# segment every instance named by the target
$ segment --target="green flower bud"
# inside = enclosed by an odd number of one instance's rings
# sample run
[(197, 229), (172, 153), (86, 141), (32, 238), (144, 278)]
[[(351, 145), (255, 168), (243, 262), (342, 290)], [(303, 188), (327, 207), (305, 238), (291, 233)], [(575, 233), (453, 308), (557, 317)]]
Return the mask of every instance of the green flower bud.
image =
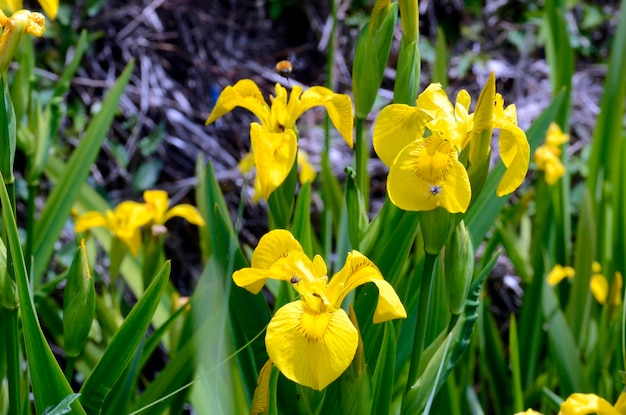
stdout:
[(63, 317), (63, 325), (65, 346), (65, 350), (68, 357), (77, 357), (80, 353), (88, 336), (94, 318), (95, 310), (95, 292), (93, 279), (91, 278), (84, 240), (82, 240), (80, 246), (75, 255), (68, 273), (64, 294)]
[(417, 0), (400, 0), (399, 4), (402, 29), (402, 35), (396, 71), (396, 78), (394, 86), (394, 103), (403, 103), (409, 105), (414, 105), (418, 94), (420, 83), (420, 67), (419, 38), (419, 13)]
[(472, 240), (466, 227), (462, 220), (455, 228), (449, 241), (446, 246), (444, 263), (445, 265), (445, 276), (449, 307), (451, 314), (459, 314), (463, 311), (472, 279), (474, 268), (474, 252)]
[(437, 256), (448, 240), (454, 228), (457, 221), (457, 215), (449, 212), (443, 208), (439, 207), (434, 209), (419, 212), (420, 220), (420, 227), (424, 242), (424, 249), (427, 254)]
[(388, 0), (377, 0), (374, 6), (370, 20), (361, 30), (356, 45), (353, 72), (353, 89), (356, 117), (365, 120), (373, 105), (383, 78), (384, 71), (386, 67), (393, 38), (393, 34), (397, 19), (397, 3), (392, 3)]

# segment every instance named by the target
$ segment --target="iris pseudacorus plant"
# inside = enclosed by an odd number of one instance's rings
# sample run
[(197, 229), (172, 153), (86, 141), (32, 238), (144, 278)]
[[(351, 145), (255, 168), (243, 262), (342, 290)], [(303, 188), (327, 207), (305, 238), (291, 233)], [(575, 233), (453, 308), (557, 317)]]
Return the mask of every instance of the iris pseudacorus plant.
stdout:
[(252, 112), (260, 121), (251, 123), (250, 130), (251, 149), (256, 167), (262, 197), (267, 200), (273, 191), (281, 185), (288, 175), (295, 161), (298, 150), (296, 120), (306, 111), (313, 107), (320, 106), (325, 107), (333, 124), (349, 146), (353, 147), (353, 114), (351, 98), (347, 95), (335, 93), (329, 89), (319, 86), (312, 87), (303, 92), (301, 86), (293, 86), (290, 94), (278, 82), (275, 86), (276, 96), (270, 96), (270, 105), (266, 103), (258, 87), (252, 80), (244, 79), (239, 81), (233, 86), (226, 87), (219, 97), (206, 123), (208, 125), (237, 107), (242, 107)]
[(550, 185), (555, 184), (565, 173), (565, 168), (561, 160), (561, 145), (569, 141), (569, 135), (564, 133), (556, 123), (552, 123), (547, 131), (545, 143), (537, 148), (534, 154), (534, 159), (538, 169), (545, 172), (545, 181)]
[(353, 325), (341, 304), (348, 293), (362, 284), (373, 282), (379, 290), (378, 300), (373, 319), (375, 324), (393, 319), (406, 317), (406, 311), (391, 285), (387, 283), (374, 263), (357, 251), (350, 252), (342, 269), (329, 280), (325, 261), (318, 254), (311, 260), (304, 252), (302, 247), (289, 231), (279, 229), (270, 232), (262, 237), (253, 253), (251, 267), (242, 269), (233, 273), (233, 279), (236, 284), (255, 294), (260, 292), (268, 278), (286, 281), (299, 293), (300, 299), (287, 304), (278, 309), (269, 323), (265, 340), (268, 355), (275, 366), (290, 380), (317, 390), (322, 390), (341, 375), (349, 366), (355, 355), (359, 341), (357, 328)]
[[(415, 107), (402, 104), (392, 104), (382, 109), (376, 121), (373, 134), (373, 145), (378, 156), (390, 169), (387, 182), (387, 189), (391, 201), (401, 209), (413, 211), (426, 211), (441, 207), (452, 213), (466, 212), (472, 198), (472, 190), (483, 186), (471, 182), (468, 172), (473, 165), (475, 169), (488, 169), (489, 165), (491, 134), (493, 128), (500, 129), (498, 146), (500, 157), (507, 168), (497, 188), (497, 195), (502, 196), (512, 192), (520, 186), (527, 173), (530, 154), (530, 147), (525, 134), (518, 126), (515, 104), (505, 108), (502, 96), (496, 93), (495, 76), (491, 74), (478, 99), (475, 113), (469, 114), (471, 98), (467, 91), (462, 90), (458, 93), (454, 108), (440, 84), (431, 84), (417, 99)], [(462, 157), (464, 150), (467, 157)]]

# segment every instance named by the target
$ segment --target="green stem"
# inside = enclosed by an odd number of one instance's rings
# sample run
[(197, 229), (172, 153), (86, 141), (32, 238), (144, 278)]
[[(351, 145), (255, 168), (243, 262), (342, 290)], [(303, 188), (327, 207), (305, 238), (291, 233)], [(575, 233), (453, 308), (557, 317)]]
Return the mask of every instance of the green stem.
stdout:
[(71, 380), (73, 376), (74, 366), (76, 358), (68, 356), (66, 364), (64, 373), (68, 383), (72, 381)]
[[(26, 229), (25, 256), (27, 273), (30, 275), (31, 260), (32, 252), (32, 244), (34, 232), (34, 223), (35, 201), (37, 193), (37, 184), (28, 184), (28, 196), (26, 214)], [(40, 281), (35, 281), (33, 285), (35, 287), (39, 286)]]
[(356, 118), (356, 122), (355, 126), (356, 130), (356, 163), (357, 185), (362, 194), (366, 207), (369, 207), (369, 179), (367, 165), (369, 154), (369, 144), (364, 134), (364, 119)]
[(429, 319), (429, 313), (431, 305), (433, 283), (433, 271), (437, 255), (434, 255), (426, 253), (424, 265), (420, 285), (418, 308), (418, 316), (413, 345), (413, 349), (408, 377), (406, 387), (407, 391), (416, 383), (419, 375), (419, 370), (421, 355), (424, 349)]
[[(7, 372), (9, 395), (9, 413), (16, 414), (21, 414), (21, 370), (20, 349), (21, 339), (19, 334), (18, 309), (4, 309), (5, 322), (6, 348)], [(13, 264), (13, 256), (10, 251), (7, 239), (6, 230), (2, 231), (2, 237), (7, 248), (7, 271), (10, 279), (15, 282), (15, 277)], [(15, 202), (15, 186), (13, 181), (6, 183), (6, 188), (14, 214), (16, 213)]]

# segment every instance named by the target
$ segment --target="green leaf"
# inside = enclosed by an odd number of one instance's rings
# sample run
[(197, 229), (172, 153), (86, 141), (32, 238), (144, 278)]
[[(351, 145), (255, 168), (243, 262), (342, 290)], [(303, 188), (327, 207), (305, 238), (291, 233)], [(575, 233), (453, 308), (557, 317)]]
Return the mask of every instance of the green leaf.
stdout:
[[(36, 408), (41, 411), (50, 406), (56, 405), (73, 392), (58, 364), (41, 329), (36, 313), (27, 275), (16, 223), (13, 211), (2, 175), (0, 173), (0, 198), (2, 206), (2, 221), (7, 234), (8, 246), (12, 259), (13, 268), (18, 289), (21, 316), (26, 354), (29, 363), (31, 380)], [(79, 401), (73, 401), (72, 407), (75, 414), (86, 414)]]
[(16, 117), (8, 87), (6, 77), (2, 76), (0, 80), (0, 154), (3, 154), (0, 158), (0, 172), (6, 179), (6, 184), (14, 182), (13, 169), (16, 147)]
[(34, 228), (33, 248), (34, 262), (34, 280), (37, 281), (46, 270), (55, 245), (73, 206), (80, 194), (81, 187), (89, 174), (92, 165), (100, 151), (102, 143), (117, 111), (119, 102), (132, 73), (133, 67), (133, 60), (126, 67), (104, 101), (100, 111), (93, 119), (79, 145), (73, 153), (64, 171), (55, 185), (41, 214)]
[(171, 267), (168, 260), (163, 266), (143, 295), (135, 305), (111, 341), (104, 354), (81, 388), (81, 401), (90, 413), (101, 413), (105, 407), (109, 393), (117, 381), (134, 357), (136, 351), (144, 337), (153, 315), (167, 286)]
[(373, 387), (373, 395), (372, 414), (386, 414), (390, 413), (391, 401), (394, 384), (396, 349), (396, 338), (393, 323), (387, 321), (384, 325), (384, 330), (383, 339), (376, 365), (372, 379)]
[(292, 233), (302, 246), (304, 251), (309, 257), (313, 257), (313, 246), (310, 213), (310, 205), (311, 197), (310, 193), (311, 189), (311, 183), (307, 182), (302, 186), (298, 195), (297, 199), (292, 228)]
[(367, 212), (363, 196), (356, 184), (356, 174), (352, 168), (346, 168), (347, 177), (346, 186), (346, 199), (348, 223), (349, 235), (351, 244), (354, 249), (359, 250), (360, 248), (361, 235), (368, 224)]
[(71, 394), (64, 398), (58, 405), (51, 409), (49, 407), (45, 409), (43, 415), (62, 415), (70, 413), (72, 410), (71, 405), (81, 394), (75, 393), (76, 394)]

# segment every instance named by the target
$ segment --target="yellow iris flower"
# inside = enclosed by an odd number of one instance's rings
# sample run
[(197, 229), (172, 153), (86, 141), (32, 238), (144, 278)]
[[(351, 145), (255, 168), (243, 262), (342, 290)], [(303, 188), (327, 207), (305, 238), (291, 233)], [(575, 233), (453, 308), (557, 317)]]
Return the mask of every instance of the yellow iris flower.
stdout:
[[(304, 150), (298, 149), (297, 158), (297, 162), (299, 170), (299, 175), (298, 175), (300, 184), (304, 184), (308, 182), (312, 183), (315, 179), (317, 174), (313, 165), (309, 161), (308, 155)], [(253, 157), (252, 153), (247, 153), (241, 160), (238, 165), (238, 167), (242, 174), (249, 174), (255, 167), (254, 157)], [(258, 203), (261, 197), (262, 191), (259, 176), (256, 175), (253, 183), (254, 193), (252, 199), (254, 203)]]
[(82, 215), (76, 220), (75, 227), (75, 232), (82, 232), (95, 227), (102, 227), (106, 228), (116, 237), (125, 243), (129, 249), (132, 255), (136, 256), (141, 246), (141, 235), (140, 228), (148, 223), (152, 220), (152, 216), (147, 206), (144, 204), (131, 201), (124, 201), (117, 206), (113, 211), (107, 210), (103, 213), (95, 211), (88, 212)]
[(205, 222), (196, 208), (189, 204), (180, 204), (173, 207), (169, 208), (170, 201), (167, 192), (162, 190), (148, 190), (143, 193), (144, 200), (152, 218), (152, 222), (156, 225), (164, 225), (167, 221), (173, 217), (181, 217), (193, 224), (199, 226), (204, 226)]
[[(38, 0), (39, 3), (47, 16), (54, 20), (58, 12), (59, 4), (59, 0)], [(23, 4), (22, 0), (4, 0), (3, 3), (11, 12), (15, 12), (19, 10), (23, 9)]]
[(547, 282), (550, 286), (554, 286), (561, 282), (564, 278), (572, 279), (575, 275), (575, 271), (572, 267), (568, 266), (563, 266), (559, 264), (556, 264), (547, 276)]
[(568, 397), (566, 401), (561, 404), (559, 415), (584, 415), (588, 414), (607, 415), (622, 415), (626, 414), (626, 393), (621, 393), (615, 405), (614, 406), (604, 399), (594, 394), (590, 394), (574, 393)]
[(390, 169), (388, 180), (388, 194), (393, 203), (404, 210), (423, 211), (441, 207), (452, 213), (465, 212), (471, 200), (471, 187), (467, 169), (459, 160), (459, 153), (469, 145), (469, 165), (477, 163), (489, 157), (490, 148), (482, 134), (496, 128), (500, 129), (499, 144), (500, 157), (507, 169), (497, 188), (497, 195), (501, 196), (512, 192), (520, 186), (527, 172), (530, 153), (530, 149), (525, 133), (518, 127), (515, 105), (505, 107), (501, 95), (495, 93), (495, 77), (493, 73), (482, 91), (474, 114), (469, 114), (471, 98), (465, 89), (459, 92), (454, 108), (440, 84), (432, 84), (417, 98), (416, 107), (400, 104), (392, 104), (384, 108), (379, 115), (374, 127), (373, 140), (374, 148), (379, 157)]
[(300, 295), (300, 299), (285, 305), (276, 312), (268, 326), (266, 336), (266, 348), (271, 361), (288, 379), (317, 390), (322, 390), (342, 374), (354, 358), (359, 340), (358, 332), (341, 306), (346, 295), (358, 286), (370, 282), (375, 283), (379, 290), (378, 303), (372, 320), (377, 323), (397, 318), (406, 318), (406, 312), (392, 286), (386, 282), (377, 267), (367, 258), (356, 250), (348, 254), (344, 267), (328, 281), (326, 264), (320, 256), (315, 256), (312, 261), (305, 255), (299, 242), (287, 230), (274, 230), (263, 236), (253, 254), (251, 267), (242, 269), (233, 273), (233, 279), (236, 284), (255, 294), (261, 290), (268, 278), (289, 282)]
[(260, 123), (252, 122), (250, 129), (251, 147), (263, 198), (267, 200), (272, 192), (283, 183), (294, 163), (297, 151), (297, 137), (296, 120), (307, 110), (316, 106), (325, 106), (331, 120), (348, 145), (352, 147), (353, 114), (350, 96), (343, 94), (337, 94), (326, 88), (318, 86), (312, 87), (303, 92), (301, 86), (294, 86), (289, 97), (286, 89), (277, 83), (275, 87), (276, 96), (270, 98), (270, 106), (265, 102), (259, 88), (252, 80), (244, 79), (232, 86), (228, 86), (220, 95), (214, 108), (205, 124), (210, 124), (236, 107), (242, 107), (248, 109), (259, 119)]
[(546, 140), (544, 144), (538, 147), (534, 154), (534, 159), (538, 169), (544, 171), (545, 175), (545, 181), (551, 185), (556, 183), (565, 173), (565, 168), (560, 159), (561, 153), (561, 145), (569, 141), (569, 134), (564, 134), (556, 123), (552, 123), (549, 128), (546, 135)]
[(590, 289), (595, 299), (602, 305), (606, 304), (608, 298), (609, 305), (616, 307), (620, 306), (622, 302), (622, 297), (623, 279), (622, 274), (618, 271), (616, 272), (611, 284), (610, 291), (609, 288), (609, 284), (607, 279), (603, 274), (601, 264), (595, 261), (592, 263), (592, 276), (590, 280)]

